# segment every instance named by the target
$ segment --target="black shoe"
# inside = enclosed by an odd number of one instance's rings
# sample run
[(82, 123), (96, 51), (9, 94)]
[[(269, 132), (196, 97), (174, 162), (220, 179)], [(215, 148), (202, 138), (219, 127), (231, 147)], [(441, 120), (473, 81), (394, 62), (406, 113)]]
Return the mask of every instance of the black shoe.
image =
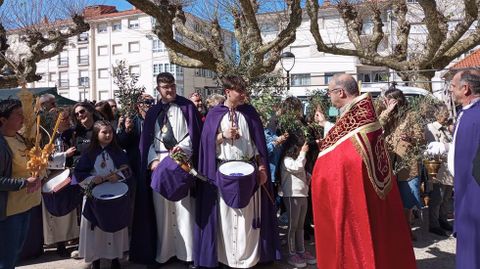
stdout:
[(93, 261), (90, 268), (93, 269), (100, 269), (100, 260), (97, 260)]
[(440, 227), (445, 230), (448, 231), (453, 231), (453, 228), (451, 224), (447, 221), (443, 220), (439, 220)]
[(114, 259), (111, 262), (111, 269), (121, 269), (121, 266), (118, 258)]
[(57, 243), (57, 251), (56, 251), (59, 256), (62, 257), (70, 257), (70, 253), (67, 250), (64, 242), (60, 242), (62, 243)]
[(434, 228), (429, 228), (429, 232), (440, 236), (448, 236), (446, 232), (442, 228), (438, 227), (432, 227)]

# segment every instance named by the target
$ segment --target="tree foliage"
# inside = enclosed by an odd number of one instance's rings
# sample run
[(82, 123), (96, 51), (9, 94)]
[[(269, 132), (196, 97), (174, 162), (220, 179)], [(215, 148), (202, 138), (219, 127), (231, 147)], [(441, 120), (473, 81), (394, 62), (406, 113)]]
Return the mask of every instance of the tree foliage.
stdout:
[[(461, 1), (445, 0), (436, 1), (426, 0), (418, 0), (418, 3), (409, 4), (404, 0), (382, 1), (362, 1), (346, 0), (332, 1), (342, 20), (343, 27), (352, 46), (341, 45), (327, 42), (320, 29), (319, 22), (319, 12), (322, 8), (317, 0), (307, 0), (306, 10), (310, 18), (310, 30), (315, 40), (318, 51), (332, 54), (354, 56), (358, 57), (363, 64), (375, 66), (385, 66), (397, 71), (404, 81), (429, 80), (434, 76), (436, 70), (445, 68), (450, 62), (480, 44), (479, 2), (474, 0), (465, 0)], [(367, 24), (370, 29), (365, 31)], [(415, 26), (415, 33), (411, 30)], [(390, 25), (385, 25), (388, 20)]]
[(123, 60), (118, 63), (118, 65), (112, 67), (113, 73), (114, 83), (119, 88), (114, 92), (116, 99), (117, 97), (121, 106), (123, 114), (134, 115), (136, 112), (136, 103), (139, 96), (145, 92), (145, 86), (137, 86), (138, 80), (138, 75), (130, 73), (125, 61)]

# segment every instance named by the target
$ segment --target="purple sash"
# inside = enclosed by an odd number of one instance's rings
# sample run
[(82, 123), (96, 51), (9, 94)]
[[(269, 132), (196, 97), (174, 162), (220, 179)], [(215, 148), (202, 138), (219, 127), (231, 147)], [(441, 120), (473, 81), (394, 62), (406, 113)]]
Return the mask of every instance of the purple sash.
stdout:
[(171, 201), (178, 201), (186, 197), (189, 193), (190, 188), (192, 187), (195, 181), (194, 177), (184, 170), (169, 156), (166, 156), (160, 163), (157, 167), (152, 173), (151, 188), (158, 193), (160, 193), (162, 196)]

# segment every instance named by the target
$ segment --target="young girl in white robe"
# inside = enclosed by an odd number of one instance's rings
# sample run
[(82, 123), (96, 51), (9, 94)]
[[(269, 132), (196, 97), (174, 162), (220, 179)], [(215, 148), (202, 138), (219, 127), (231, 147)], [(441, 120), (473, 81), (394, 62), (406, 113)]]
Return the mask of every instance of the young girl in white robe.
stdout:
[[(78, 182), (84, 189), (88, 190), (92, 190), (94, 186), (102, 184), (110, 184), (122, 180), (126, 180), (127, 174), (125, 168), (128, 168), (128, 160), (126, 155), (116, 143), (115, 134), (111, 125), (108, 121), (98, 121), (94, 124), (91, 142), (89, 148), (83, 155), (75, 168), (74, 176), (74, 181)], [(100, 259), (111, 259), (111, 269), (116, 269), (120, 268), (120, 264), (119, 259), (123, 258), (125, 252), (128, 251), (128, 227), (112, 233), (104, 231), (97, 226), (93, 226), (91, 222), (85, 216), (85, 208), (89, 198), (86, 197), (91, 194), (87, 191), (83, 203), (84, 213), (81, 217), (79, 251), (79, 256), (85, 259), (85, 262), (91, 263), (91, 268), (96, 269), (100, 269)]]

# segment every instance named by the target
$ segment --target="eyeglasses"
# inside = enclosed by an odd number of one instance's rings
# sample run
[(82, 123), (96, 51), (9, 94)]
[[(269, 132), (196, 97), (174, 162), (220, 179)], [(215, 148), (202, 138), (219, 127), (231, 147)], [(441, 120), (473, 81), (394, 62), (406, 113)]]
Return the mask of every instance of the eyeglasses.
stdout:
[(148, 105), (153, 105), (155, 102), (155, 100), (151, 99), (145, 99), (147, 100), (143, 100), (141, 103)]
[(78, 117), (81, 115), (82, 115), (87, 111), (84, 109), (82, 109), (77, 112), (75, 112), (75, 116)]
[(170, 89), (175, 88), (176, 84), (174, 83), (170, 84), (162, 85), (160, 86), (161, 85), (157, 86), (161, 89)]
[(343, 90), (343, 88), (335, 88), (331, 90), (329, 88), (327, 91), (327, 95), (331, 95), (331, 94), (340, 90)]

